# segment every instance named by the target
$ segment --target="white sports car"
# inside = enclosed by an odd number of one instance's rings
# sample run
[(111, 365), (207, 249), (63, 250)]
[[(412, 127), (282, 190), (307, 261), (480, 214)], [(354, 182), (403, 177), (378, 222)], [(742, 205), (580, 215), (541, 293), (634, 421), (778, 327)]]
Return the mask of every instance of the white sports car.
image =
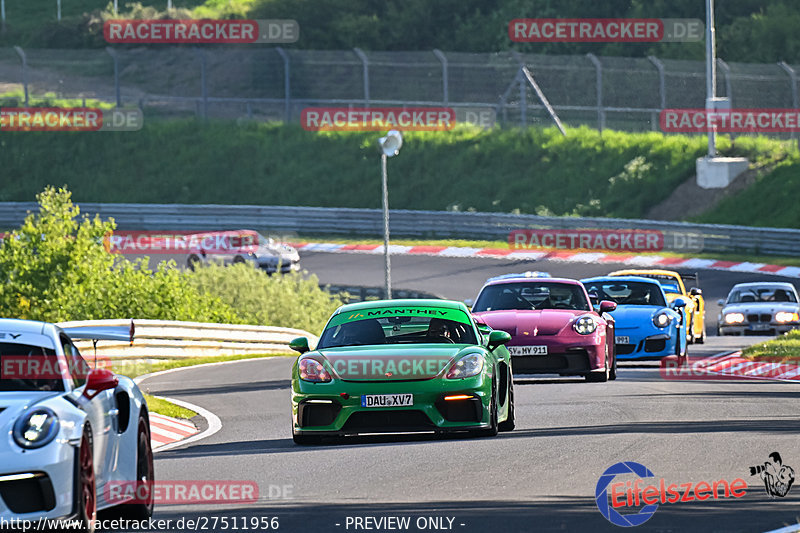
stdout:
[(153, 459), (148, 412), (144, 397), (133, 381), (104, 369), (93, 369), (75, 348), (72, 339), (112, 340), (133, 340), (133, 328), (60, 328), (50, 323), (0, 318), (0, 469), (0, 520), (34, 520), (66, 517), (82, 520), (82, 531), (93, 531), (97, 511), (114, 507), (129, 518), (147, 518), (153, 514), (152, 496), (135, 504), (109, 500), (109, 494), (120, 492), (109, 490), (116, 484), (151, 483), (154, 478)]

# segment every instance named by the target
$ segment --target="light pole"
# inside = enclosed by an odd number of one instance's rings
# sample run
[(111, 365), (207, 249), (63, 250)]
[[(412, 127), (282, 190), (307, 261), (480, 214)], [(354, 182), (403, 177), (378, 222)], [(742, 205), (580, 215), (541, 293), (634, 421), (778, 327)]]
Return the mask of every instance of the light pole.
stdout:
[(385, 299), (392, 299), (391, 288), (391, 277), (389, 247), (389, 220), (388, 197), (387, 168), (387, 158), (397, 155), (402, 145), (402, 136), (400, 131), (392, 130), (378, 140), (381, 152), (382, 172), (382, 201), (384, 225), (384, 255), (385, 277)]
[[(706, 107), (706, 114), (709, 114), (715, 106), (716, 84), (716, 60), (715, 39), (714, 16), (714, 0), (706, 0)], [(712, 158), (716, 157), (716, 134), (714, 126), (709, 125), (708, 132), (708, 157)]]

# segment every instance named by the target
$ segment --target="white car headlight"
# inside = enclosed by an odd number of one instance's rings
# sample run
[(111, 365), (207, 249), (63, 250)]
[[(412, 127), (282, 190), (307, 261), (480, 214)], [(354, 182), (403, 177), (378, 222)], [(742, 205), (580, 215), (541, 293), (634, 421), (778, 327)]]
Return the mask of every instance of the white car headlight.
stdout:
[(480, 373), (483, 369), (484, 360), (482, 354), (471, 354), (460, 359), (451, 365), (446, 375), (446, 379), (458, 379), (472, 377)]
[(587, 335), (593, 333), (596, 329), (598, 324), (592, 316), (581, 316), (573, 325), (573, 329), (578, 333), (583, 335)]
[(665, 328), (670, 324), (672, 319), (670, 315), (665, 312), (658, 312), (653, 318), (653, 322), (656, 327), (661, 328)]
[(730, 324), (740, 324), (744, 322), (745, 318), (744, 313), (726, 313), (724, 319), (725, 323)]
[(796, 313), (782, 311), (775, 314), (775, 320), (780, 323), (799, 322), (800, 318), (797, 313)]
[(50, 443), (55, 438), (59, 431), (60, 426), (57, 415), (50, 409), (45, 407), (37, 407), (23, 414), (17, 421), (14, 426), (13, 435), (15, 442), (20, 446), (27, 449), (33, 449), (42, 447)]

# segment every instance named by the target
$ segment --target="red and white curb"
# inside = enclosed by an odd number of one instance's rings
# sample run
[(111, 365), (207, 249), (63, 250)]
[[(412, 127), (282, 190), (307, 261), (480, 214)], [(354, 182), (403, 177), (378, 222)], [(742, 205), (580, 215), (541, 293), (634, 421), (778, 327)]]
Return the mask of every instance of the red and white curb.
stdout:
[[(210, 437), (222, 429), (221, 420), (213, 413), (197, 405), (177, 399), (165, 397), (157, 397), (194, 412), (204, 419), (208, 426), (205, 430), (201, 431), (190, 422), (177, 419), (150, 412), (151, 434), (151, 442), (154, 453), (165, 451)], [(222, 362), (176, 368), (139, 376), (133, 380), (139, 387), (144, 381), (153, 377), (179, 372), (204, 366), (209, 366), (225, 364), (230, 362)], [(189, 424), (194, 428), (193, 432), (186, 434), (190, 429)], [(183, 424), (183, 427), (175, 427), (176, 424)], [(161, 423), (166, 419), (169, 423)]]
[[(461, 247), (389, 245), (389, 255), (421, 255), (445, 257), (477, 257), (522, 260), (542, 260), (587, 263), (619, 263), (634, 266), (721, 270), (740, 272), (758, 273), (800, 278), (800, 267), (773, 265), (761, 263), (740, 262), (693, 258), (689, 259), (654, 255), (626, 255), (597, 252), (543, 251)], [(292, 243), (298, 250), (310, 252), (384, 254), (384, 246), (377, 244), (304, 243)]]
[(191, 422), (187, 420), (182, 420), (155, 413), (150, 413), (150, 419), (151, 437), (152, 447), (154, 450), (173, 443), (181, 441), (199, 433), (199, 429)]
[(729, 377), (734, 378), (754, 379), (791, 382), (800, 382), (800, 364), (788, 362), (769, 362), (753, 361), (743, 358), (741, 350), (730, 354), (715, 356), (703, 359), (692, 364), (690, 372), (695, 376), (706, 374), (719, 378)]

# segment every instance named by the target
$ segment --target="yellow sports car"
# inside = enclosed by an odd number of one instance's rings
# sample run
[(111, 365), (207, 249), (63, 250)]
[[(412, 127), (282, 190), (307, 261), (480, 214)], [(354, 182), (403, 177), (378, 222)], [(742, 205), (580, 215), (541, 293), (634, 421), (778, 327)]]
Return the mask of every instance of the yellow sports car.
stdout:
[[(681, 274), (674, 271), (651, 269), (653, 270), (644, 269), (640, 270), (632, 269), (612, 272), (608, 276), (639, 276), (659, 280), (670, 304), (679, 295), (691, 303), (686, 308), (686, 313), (689, 318), (689, 326), (686, 330), (688, 343), (703, 343), (705, 339), (705, 304), (701, 290), (698, 286), (698, 274)], [(687, 291), (684, 280), (691, 282), (693, 286)]]

